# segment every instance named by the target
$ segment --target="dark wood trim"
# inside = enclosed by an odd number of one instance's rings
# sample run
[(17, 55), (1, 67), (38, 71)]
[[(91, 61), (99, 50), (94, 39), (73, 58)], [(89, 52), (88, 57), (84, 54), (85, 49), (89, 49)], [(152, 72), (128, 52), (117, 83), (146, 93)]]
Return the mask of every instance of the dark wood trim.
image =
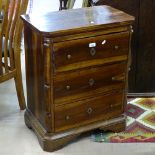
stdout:
[(120, 117), (112, 119), (105, 121), (100, 121), (76, 128), (70, 130), (66, 130), (65, 132), (54, 133), (50, 133), (46, 132), (42, 125), (40, 123), (32, 113), (27, 109), (25, 113), (25, 123), (29, 129), (32, 129), (36, 135), (38, 139), (40, 144), (44, 151), (46, 151), (51, 152), (61, 148), (66, 145), (72, 140), (78, 137), (81, 133), (90, 131), (96, 129), (100, 129), (105, 131), (109, 130), (115, 132), (120, 132), (125, 130), (126, 124), (126, 117), (125, 115), (121, 115)]
[(129, 93), (128, 92), (127, 97), (155, 97), (155, 92), (151, 92), (153, 93)]

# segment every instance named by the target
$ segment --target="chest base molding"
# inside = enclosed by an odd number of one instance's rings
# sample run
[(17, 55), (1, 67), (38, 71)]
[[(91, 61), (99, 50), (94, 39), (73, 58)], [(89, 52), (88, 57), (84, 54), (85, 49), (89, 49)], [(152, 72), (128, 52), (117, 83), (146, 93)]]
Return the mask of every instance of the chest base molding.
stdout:
[(48, 133), (42, 126), (39, 121), (35, 118), (31, 112), (27, 109), (24, 116), (25, 120), (25, 123), (29, 129), (32, 129), (36, 135), (43, 150), (48, 152), (52, 152), (59, 149), (68, 144), (68, 143), (76, 138), (82, 134), (82, 133), (97, 129), (100, 129), (105, 131), (109, 130), (115, 132), (120, 132), (125, 130), (126, 122), (126, 117), (125, 115), (121, 115), (120, 117), (104, 121), (101, 121), (97, 122), (82, 126), (78, 128), (72, 129), (64, 132), (56, 133)]

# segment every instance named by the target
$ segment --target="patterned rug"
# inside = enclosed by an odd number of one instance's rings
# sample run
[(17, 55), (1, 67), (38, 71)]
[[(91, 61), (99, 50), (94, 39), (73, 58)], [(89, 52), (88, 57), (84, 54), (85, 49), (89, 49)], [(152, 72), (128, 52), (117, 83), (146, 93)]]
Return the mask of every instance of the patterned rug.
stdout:
[(137, 99), (128, 100), (128, 104), (126, 110), (127, 120), (127, 124), (126, 131), (124, 132), (119, 133), (105, 132), (99, 131), (92, 134), (92, 137), (93, 141), (98, 142), (102, 142), (119, 143), (146, 142), (155, 142), (155, 98), (135, 98)]

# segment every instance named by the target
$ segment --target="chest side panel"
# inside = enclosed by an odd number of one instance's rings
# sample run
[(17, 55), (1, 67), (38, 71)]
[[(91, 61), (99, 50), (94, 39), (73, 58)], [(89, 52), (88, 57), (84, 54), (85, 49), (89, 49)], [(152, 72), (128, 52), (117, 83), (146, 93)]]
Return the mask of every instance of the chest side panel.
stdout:
[[(50, 65), (51, 61), (50, 60), (49, 48), (47, 48), (44, 44), (44, 40), (42, 36), (34, 31), (29, 26), (25, 25), (24, 28), (25, 33), (24, 37), (25, 43), (25, 54), (26, 72), (26, 76), (27, 96), (27, 107), (30, 112), (36, 117), (47, 130), (51, 130), (51, 124), (49, 128), (48, 126), (49, 118), (51, 111), (49, 111), (49, 105), (51, 101), (49, 93), (49, 90), (50, 92), (47, 81), (51, 84), (50, 79), (50, 73), (49, 75)], [(47, 105), (47, 101), (48, 99), (48, 103)]]

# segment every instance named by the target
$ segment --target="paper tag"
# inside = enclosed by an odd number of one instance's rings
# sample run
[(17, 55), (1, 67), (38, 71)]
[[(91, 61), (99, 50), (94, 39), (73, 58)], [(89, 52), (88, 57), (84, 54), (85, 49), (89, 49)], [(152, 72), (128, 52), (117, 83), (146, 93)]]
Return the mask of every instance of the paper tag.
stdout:
[(96, 43), (89, 43), (89, 47), (96, 47)]

